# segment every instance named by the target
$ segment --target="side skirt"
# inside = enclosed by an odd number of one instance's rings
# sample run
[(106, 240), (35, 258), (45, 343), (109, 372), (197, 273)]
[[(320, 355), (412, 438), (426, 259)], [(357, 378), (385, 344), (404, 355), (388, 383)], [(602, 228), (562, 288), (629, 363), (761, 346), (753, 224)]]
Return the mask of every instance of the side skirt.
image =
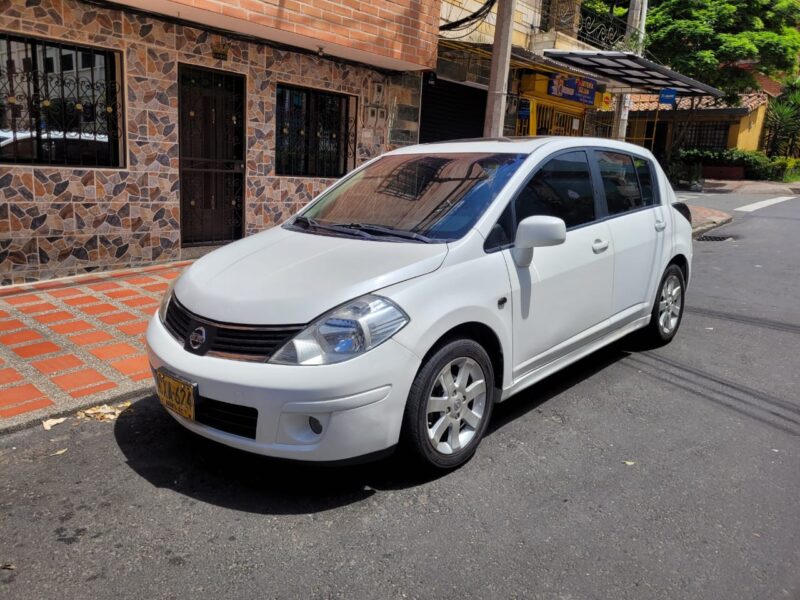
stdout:
[(511, 396), (549, 376), (571, 364), (643, 327), (647, 325), (651, 318), (649, 314), (635, 320), (620, 328), (615, 330), (568, 353), (517, 378), (512, 385), (503, 390), (500, 401), (504, 401)]

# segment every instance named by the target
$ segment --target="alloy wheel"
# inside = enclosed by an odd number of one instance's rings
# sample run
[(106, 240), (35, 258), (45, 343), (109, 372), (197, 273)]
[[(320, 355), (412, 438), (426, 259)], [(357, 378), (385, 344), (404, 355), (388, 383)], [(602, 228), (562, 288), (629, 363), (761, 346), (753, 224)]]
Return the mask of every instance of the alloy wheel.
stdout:
[(664, 335), (669, 335), (674, 331), (678, 324), (680, 318), (682, 305), (682, 285), (680, 280), (677, 275), (671, 274), (664, 282), (660, 296), (658, 317), (659, 327)]
[(427, 418), (428, 438), (432, 446), (437, 452), (447, 455), (453, 454), (468, 446), (479, 429), (485, 415), (487, 392), (484, 372), (478, 363), (470, 358), (462, 357), (453, 360), (443, 367), (437, 376), (428, 398), (426, 412)]

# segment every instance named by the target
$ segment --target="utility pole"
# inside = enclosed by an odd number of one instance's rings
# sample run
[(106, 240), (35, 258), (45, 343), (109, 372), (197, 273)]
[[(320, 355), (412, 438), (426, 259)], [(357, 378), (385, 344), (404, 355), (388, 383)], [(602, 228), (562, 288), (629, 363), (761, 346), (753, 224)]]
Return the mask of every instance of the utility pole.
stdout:
[[(648, 5), (648, 0), (631, 0), (629, 8), (627, 25), (625, 37), (628, 42), (633, 41), (635, 50), (637, 54), (642, 55), (643, 51), (645, 22)], [(621, 94), (615, 110), (614, 121), (614, 138), (624, 141), (627, 133), (630, 98), (630, 94)]]
[(490, 77), (484, 127), (484, 137), (502, 137), (505, 117), (506, 103), (511, 52), (513, 23), (516, 0), (498, 0), (497, 16), (496, 17)]

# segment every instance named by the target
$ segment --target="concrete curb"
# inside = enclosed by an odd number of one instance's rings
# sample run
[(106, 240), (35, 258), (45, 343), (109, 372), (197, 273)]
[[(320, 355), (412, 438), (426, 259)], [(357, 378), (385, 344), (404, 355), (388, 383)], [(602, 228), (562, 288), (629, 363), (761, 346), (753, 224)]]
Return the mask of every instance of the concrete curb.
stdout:
[[(49, 419), (65, 417), (72, 417), (76, 415), (78, 411), (105, 404), (114, 404), (146, 396), (149, 387), (142, 387), (144, 388), (119, 393), (103, 400), (99, 400), (94, 398), (46, 415), (22, 420), (18, 422), (4, 426), (0, 425), (0, 436), (9, 434), (33, 427), (41, 425), (42, 421)], [(155, 393), (154, 387), (152, 393)]]
[(729, 223), (733, 220), (732, 216), (728, 216), (728, 217), (720, 221), (716, 222), (704, 223), (694, 227), (692, 231), (692, 235), (695, 239), (700, 236), (709, 231), (721, 226)]

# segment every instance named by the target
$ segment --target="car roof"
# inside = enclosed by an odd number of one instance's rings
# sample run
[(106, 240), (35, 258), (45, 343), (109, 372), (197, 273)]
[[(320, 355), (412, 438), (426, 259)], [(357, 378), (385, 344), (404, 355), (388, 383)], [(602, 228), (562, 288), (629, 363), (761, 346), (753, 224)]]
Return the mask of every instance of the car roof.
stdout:
[(530, 154), (537, 149), (547, 145), (558, 146), (558, 149), (597, 147), (609, 148), (638, 153), (650, 154), (644, 147), (625, 142), (604, 138), (568, 136), (537, 136), (535, 137), (511, 137), (462, 139), (421, 144), (401, 148), (392, 151), (387, 154), (414, 154), (483, 152), (496, 153)]

